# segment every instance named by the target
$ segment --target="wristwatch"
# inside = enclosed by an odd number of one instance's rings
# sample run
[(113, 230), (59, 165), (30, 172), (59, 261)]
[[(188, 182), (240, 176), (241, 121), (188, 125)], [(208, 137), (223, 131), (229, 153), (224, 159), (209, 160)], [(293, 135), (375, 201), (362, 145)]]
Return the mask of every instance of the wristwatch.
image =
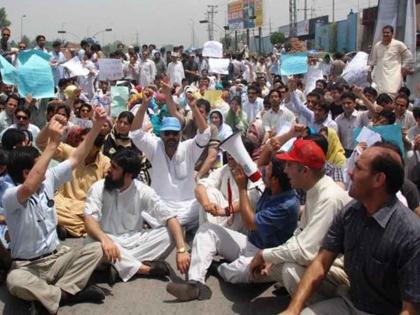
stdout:
[(184, 247), (182, 247), (178, 249), (177, 248), (176, 253), (185, 253), (186, 252), (186, 248)]

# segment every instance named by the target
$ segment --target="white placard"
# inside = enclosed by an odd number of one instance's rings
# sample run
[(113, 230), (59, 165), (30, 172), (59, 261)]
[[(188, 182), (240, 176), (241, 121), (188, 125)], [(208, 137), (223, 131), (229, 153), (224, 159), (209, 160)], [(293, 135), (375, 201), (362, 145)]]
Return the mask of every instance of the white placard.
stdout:
[(73, 124), (78, 126), (82, 128), (82, 129), (91, 128), (93, 127), (93, 124), (91, 120), (83, 119), (74, 117), (71, 121)]
[(208, 41), (204, 43), (203, 47), (202, 56), (205, 57), (222, 58), (223, 56), (223, 46), (220, 42), (216, 41)]
[(102, 59), (98, 59), (99, 70), (99, 74), (98, 78), (102, 81), (109, 80), (113, 81), (121, 79), (123, 75), (122, 63), (120, 59), (114, 59), (100, 58)]
[(212, 73), (225, 75), (229, 74), (228, 67), (229, 69), (230, 59), (221, 59), (209, 58), (209, 72)]
[(369, 67), (368, 62), (369, 55), (364, 52), (358, 52), (351, 61), (346, 67), (343, 72), (342, 77), (350, 85), (356, 85), (361, 87), (365, 87), (369, 85), (367, 79)]
[(312, 91), (316, 86), (316, 81), (322, 79), (324, 79), (322, 69), (318, 66), (308, 66), (308, 71), (305, 75), (304, 79), (305, 85), (305, 92), (304, 90), (305, 95), (306, 95)]
[(364, 142), (367, 144), (368, 148), (377, 142), (383, 141), (382, 140), (382, 138), (380, 134), (364, 126), (356, 139), (357, 143)]
[(62, 65), (65, 67), (70, 71), (72, 76), (85, 76), (89, 74), (89, 70), (86, 68), (84, 68), (78, 57), (74, 57)]

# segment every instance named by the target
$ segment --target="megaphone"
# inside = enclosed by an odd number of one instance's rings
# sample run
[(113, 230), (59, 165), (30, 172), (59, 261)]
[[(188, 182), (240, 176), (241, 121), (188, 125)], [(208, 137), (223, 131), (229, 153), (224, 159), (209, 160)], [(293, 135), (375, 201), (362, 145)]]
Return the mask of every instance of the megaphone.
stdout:
[(241, 131), (233, 134), (227, 138), (220, 144), (220, 148), (228, 152), (234, 159), (243, 169), (245, 173), (252, 182), (256, 182), (261, 178), (261, 174), (257, 167), (258, 166), (254, 163), (246, 150), (241, 138)]

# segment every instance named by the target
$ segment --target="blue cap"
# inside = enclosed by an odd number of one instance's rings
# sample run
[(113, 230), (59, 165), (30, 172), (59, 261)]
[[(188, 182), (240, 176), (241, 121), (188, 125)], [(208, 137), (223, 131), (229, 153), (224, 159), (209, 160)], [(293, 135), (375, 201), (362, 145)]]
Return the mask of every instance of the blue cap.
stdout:
[(162, 120), (162, 122), (160, 130), (161, 132), (164, 131), (181, 131), (181, 127), (180, 123), (178, 119), (174, 117), (164, 117)]

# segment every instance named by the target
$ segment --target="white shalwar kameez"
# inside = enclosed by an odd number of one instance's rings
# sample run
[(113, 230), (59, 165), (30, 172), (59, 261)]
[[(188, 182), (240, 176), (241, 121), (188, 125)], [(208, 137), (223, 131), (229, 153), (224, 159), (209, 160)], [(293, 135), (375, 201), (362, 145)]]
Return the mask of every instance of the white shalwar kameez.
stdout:
[[(114, 265), (120, 276), (123, 281), (127, 281), (136, 274), (142, 264), (141, 262), (159, 259), (163, 259), (169, 254), (173, 247), (173, 242), (169, 233), (165, 225), (167, 220), (175, 216), (164, 205), (159, 197), (153, 189), (137, 180), (133, 180), (132, 184), (124, 191), (120, 191), (117, 189), (111, 191), (104, 189), (104, 180), (100, 180), (94, 184), (88, 192), (85, 210), (85, 214), (93, 217), (99, 224), (101, 228), (117, 245), (121, 253), (121, 260), (115, 263)], [(143, 222), (142, 213), (147, 212), (158, 220), (162, 226), (158, 228), (147, 230), (143, 230)]]
[[(203, 185), (206, 189), (209, 200), (213, 203), (216, 204), (222, 208), (228, 207), (228, 180), (230, 183), (232, 194), (232, 202), (234, 203), (239, 201), (239, 194), (237, 186), (228, 164), (211, 173), (208, 177), (199, 180), (198, 184)], [(224, 217), (214, 216), (209, 213), (205, 212), (200, 203), (196, 201), (193, 207), (197, 207), (199, 214), (199, 224), (201, 225), (207, 222), (223, 226), (230, 229), (246, 234), (246, 231), (244, 227), (240, 213), (236, 213), (233, 218), (231, 217)], [(248, 194), (252, 208), (255, 209), (258, 201), (264, 189), (264, 185), (261, 179), (255, 183), (251, 182), (248, 183)]]
[[(179, 143), (175, 154), (171, 159), (166, 155), (164, 144), (162, 140), (153, 134), (145, 132), (141, 129), (131, 132), (130, 136), (137, 148), (143, 152), (152, 165), (150, 173), (151, 177), (151, 186), (161, 198), (168, 209), (177, 216), (179, 223), (187, 228), (192, 228), (198, 225), (199, 214), (194, 207), (192, 207), (195, 197), (194, 193), (195, 185), (194, 175), (196, 162), (210, 139), (210, 128), (208, 128), (202, 133), (198, 132), (194, 138), (183, 141)], [(151, 216), (146, 214), (145, 218), (151, 226), (158, 226), (161, 224)]]

